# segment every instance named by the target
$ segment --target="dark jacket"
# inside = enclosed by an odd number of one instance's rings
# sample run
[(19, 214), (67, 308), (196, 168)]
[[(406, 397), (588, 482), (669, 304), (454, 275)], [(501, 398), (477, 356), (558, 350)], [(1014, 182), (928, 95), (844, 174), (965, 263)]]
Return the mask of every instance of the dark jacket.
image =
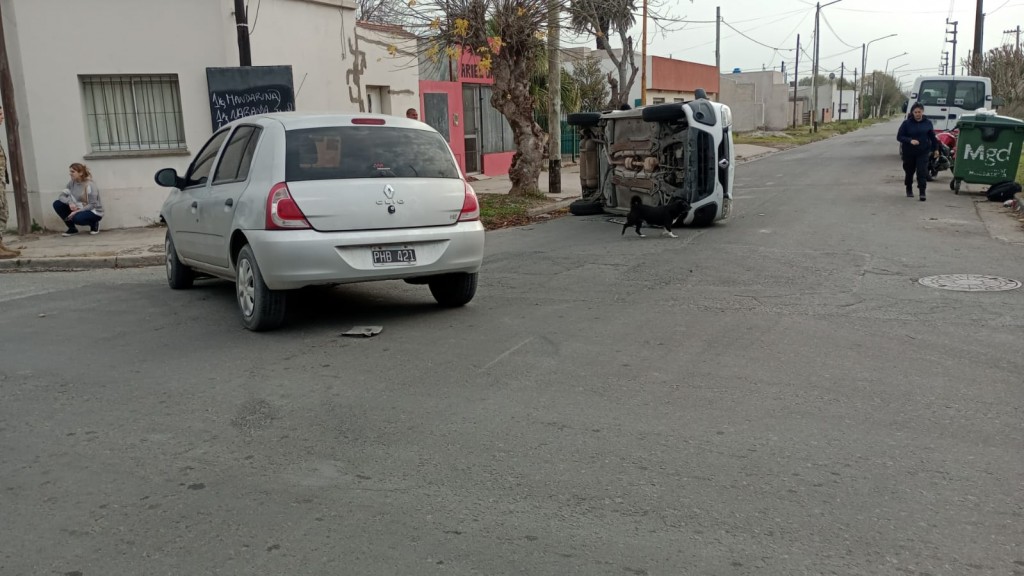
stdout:
[[(897, 139), (901, 144), (901, 148), (903, 156), (917, 156), (927, 154), (939, 149), (939, 143), (935, 135), (931, 121), (925, 117), (919, 122), (910, 117), (902, 123), (897, 135)], [(915, 146), (911, 144), (911, 140), (916, 140), (920, 143)]]

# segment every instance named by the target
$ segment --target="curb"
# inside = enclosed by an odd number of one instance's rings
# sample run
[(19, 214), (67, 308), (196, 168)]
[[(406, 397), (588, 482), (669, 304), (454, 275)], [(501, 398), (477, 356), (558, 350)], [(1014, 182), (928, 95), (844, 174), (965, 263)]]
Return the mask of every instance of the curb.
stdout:
[(526, 211), (527, 216), (532, 217), (556, 211), (561, 209), (568, 208), (571, 203), (579, 199), (581, 197), (573, 197), (560, 200), (556, 202), (530, 209)]
[(104, 257), (61, 257), (19, 258), (7, 260), (0, 260), (0, 272), (27, 272), (66, 271), (92, 269), (131, 268), (159, 266), (164, 265), (164, 254), (155, 255), (108, 256)]

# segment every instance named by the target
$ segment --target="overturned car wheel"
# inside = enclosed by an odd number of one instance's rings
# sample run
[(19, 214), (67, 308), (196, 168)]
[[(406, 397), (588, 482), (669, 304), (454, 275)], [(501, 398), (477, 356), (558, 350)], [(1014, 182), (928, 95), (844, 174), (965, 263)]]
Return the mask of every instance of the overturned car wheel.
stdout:
[(670, 122), (679, 120), (685, 118), (685, 113), (682, 103), (668, 103), (664, 104), (648, 106), (642, 109), (642, 119), (646, 122)]
[(602, 214), (604, 211), (602, 202), (585, 200), (580, 199), (573, 202), (569, 205), (569, 210), (571, 214), (578, 216), (582, 216)]
[(713, 225), (718, 212), (718, 208), (717, 204), (707, 204), (697, 209), (694, 214), (691, 225), (694, 227), (709, 227)]
[(587, 127), (597, 126), (601, 117), (601, 113), (591, 112), (586, 112), (582, 113), (572, 113), (567, 116), (567, 123), (572, 126)]

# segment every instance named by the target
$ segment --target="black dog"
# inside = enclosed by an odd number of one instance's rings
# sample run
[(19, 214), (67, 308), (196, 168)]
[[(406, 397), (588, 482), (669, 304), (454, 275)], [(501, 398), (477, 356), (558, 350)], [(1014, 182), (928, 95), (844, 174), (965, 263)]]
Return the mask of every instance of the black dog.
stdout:
[(644, 205), (639, 197), (634, 197), (631, 201), (631, 207), (622, 230), (623, 235), (628, 228), (633, 226), (640, 237), (646, 237), (641, 232), (641, 225), (645, 222), (652, 226), (659, 226), (664, 228), (669, 236), (673, 238), (678, 238), (672, 231), (673, 224), (681, 217), (685, 216), (690, 211), (690, 203), (680, 198), (673, 198), (668, 204), (661, 206), (650, 206)]

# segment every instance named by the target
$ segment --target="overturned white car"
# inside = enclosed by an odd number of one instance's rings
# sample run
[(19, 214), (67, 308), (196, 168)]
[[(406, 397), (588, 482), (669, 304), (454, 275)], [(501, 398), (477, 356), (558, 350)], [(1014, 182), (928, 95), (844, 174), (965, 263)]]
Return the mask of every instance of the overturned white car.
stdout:
[(691, 209), (676, 225), (708, 226), (729, 216), (731, 210), (734, 173), (734, 154), (731, 111), (728, 106), (708, 100), (703, 90), (698, 90), (694, 101), (662, 104), (627, 110), (569, 114), (568, 123), (580, 129), (580, 173), (583, 197), (569, 207), (573, 214), (586, 215), (603, 213), (627, 214), (633, 199), (638, 197), (644, 205), (658, 206), (668, 204), (673, 198), (682, 198), (690, 203)]

